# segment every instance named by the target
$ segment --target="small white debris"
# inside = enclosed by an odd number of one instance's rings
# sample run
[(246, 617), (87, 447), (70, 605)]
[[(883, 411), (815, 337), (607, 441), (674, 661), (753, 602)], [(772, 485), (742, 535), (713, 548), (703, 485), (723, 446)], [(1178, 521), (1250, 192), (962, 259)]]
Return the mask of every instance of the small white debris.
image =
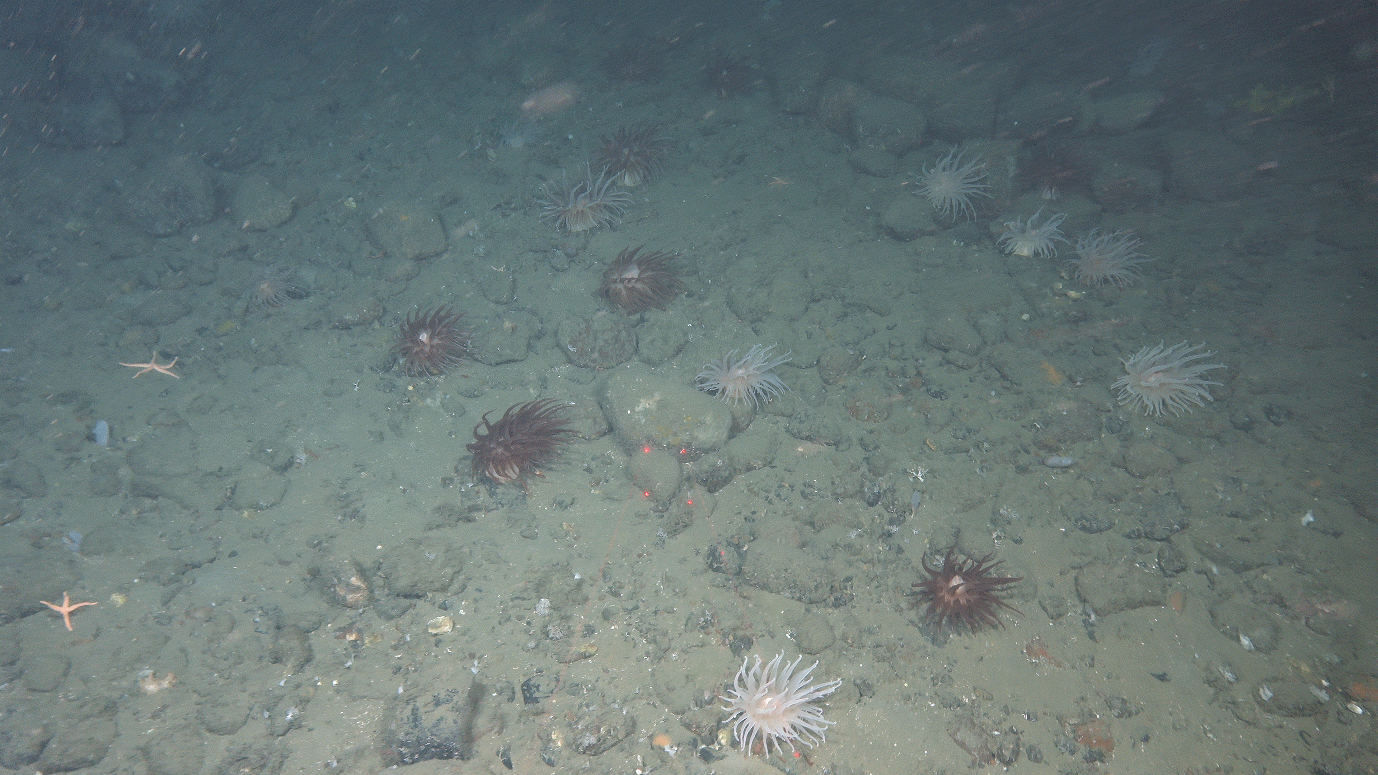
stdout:
[(1270, 700), (1274, 696), (1272, 690), (1266, 685), (1260, 685), (1258, 692), (1261, 699), (1266, 702)]
[(1318, 686), (1312, 685), (1308, 687), (1311, 693), (1323, 702), (1328, 702), (1331, 698), (1329, 693), (1324, 689)]
[(1239, 639), (1240, 645), (1247, 651), (1255, 651), (1255, 646), (1250, 638), (1242, 633), (1239, 633)]
[(1301, 519), (1301, 525), (1305, 527), (1317, 521), (1313, 511), (1314, 510), (1308, 510), (1305, 515)]
[(1350, 702), (1346, 704), (1346, 708), (1357, 715), (1363, 715), (1364, 711), (1363, 707), (1358, 704), (1354, 702)]

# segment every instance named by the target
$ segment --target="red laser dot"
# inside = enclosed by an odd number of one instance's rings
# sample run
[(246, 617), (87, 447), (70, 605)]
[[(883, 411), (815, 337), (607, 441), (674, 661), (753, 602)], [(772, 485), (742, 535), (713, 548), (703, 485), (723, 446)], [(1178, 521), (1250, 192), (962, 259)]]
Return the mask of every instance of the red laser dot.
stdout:
[(686, 501), (687, 505), (692, 506), (694, 505), (694, 502), (691, 500), (693, 499), (690, 499)]
[(643, 491), (643, 497), (649, 498), (652, 494), (648, 491)]
[(651, 446), (649, 445), (643, 445), (642, 450), (643, 454), (649, 454), (651, 451)]

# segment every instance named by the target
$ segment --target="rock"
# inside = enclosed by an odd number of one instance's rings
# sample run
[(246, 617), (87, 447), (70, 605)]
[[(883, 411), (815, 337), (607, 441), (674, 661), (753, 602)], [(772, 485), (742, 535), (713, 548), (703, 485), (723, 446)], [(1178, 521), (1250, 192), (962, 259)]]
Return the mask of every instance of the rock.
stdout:
[(348, 329), (372, 324), (380, 319), (384, 311), (382, 303), (375, 298), (369, 297), (357, 301), (342, 314), (337, 317), (330, 326), (334, 329)]
[(185, 477), (197, 470), (196, 437), (188, 426), (179, 426), (143, 435), (137, 443), (126, 453), (126, 462), (136, 476), (169, 477)]
[(1146, 90), (1118, 95), (1092, 103), (1087, 116), (1087, 121), (1110, 133), (1124, 133), (1138, 128), (1147, 122), (1164, 102), (1164, 95), (1156, 90)]
[(1168, 451), (1150, 443), (1142, 442), (1137, 442), (1130, 445), (1124, 452), (1124, 464), (1127, 471), (1132, 475), (1138, 478), (1146, 478), (1167, 473), (1177, 467), (1177, 459)]
[(489, 269), (478, 274), (478, 284), (480, 291), (485, 298), (494, 304), (506, 306), (513, 303), (516, 298), (516, 273), (511, 271), (493, 271)]
[(645, 313), (645, 320), (637, 329), (637, 359), (652, 366), (660, 366), (681, 353), (688, 341), (688, 333), (693, 330), (690, 317), (681, 310), (676, 309), (666, 313), (654, 312)]
[(566, 318), (559, 326), (557, 333), (561, 349), (571, 364), (584, 368), (608, 369), (630, 360), (636, 351), (636, 335), (625, 319), (608, 315), (595, 315)]
[(1133, 522), (1129, 524), (1124, 533), (1125, 537), (1132, 539), (1141, 538), (1157, 541), (1166, 541), (1173, 535), (1187, 528), (1190, 524), (1180, 504), (1172, 497), (1155, 497), (1147, 503)]
[(13, 491), (24, 498), (32, 498), (45, 496), (48, 492), (48, 486), (46, 480), (38, 466), (30, 462), (22, 460), (12, 460), (7, 466), (0, 470), (0, 486)]
[(1164, 605), (1166, 597), (1165, 582), (1161, 578), (1135, 566), (1112, 566), (1101, 563), (1086, 566), (1078, 571), (1075, 578), (1075, 587), (1080, 598), (1100, 617), (1111, 614), (1143, 607)]
[(585, 714), (571, 724), (568, 739), (570, 745), (576, 752), (589, 756), (600, 755), (631, 735), (636, 729), (636, 721), (633, 715), (624, 711), (614, 710), (608, 710), (600, 712)]
[(1266, 712), (1286, 717), (1297, 718), (1315, 716), (1325, 711), (1325, 701), (1312, 692), (1309, 684), (1292, 678), (1273, 676), (1260, 681), (1254, 691), (1253, 696), (1259, 707)]
[(70, 667), (70, 659), (62, 654), (49, 651), (29, 651), (25, 650), (19, 662), (24, 687), (35, 692), (48, 692), (57, 690)]
[(205, 754), (205, 744), (202, 731), (191, 724), (181, 723), (164, 729), (143, 745), (143, 755), (150, 775), (195, 775), (200, 772)]
[(102, 717), (92, 717), (77, 721), (64, 723), (58, 728), (37, 762), (32, 767), (41, 773), (65, 772), (93, 766), (103, 759), (116, 737), (117, 725), (113, 719)]
[(249, 772), (255, 775), (278, 775), (281, 771), (288, 754), (286, 750), (264, 741), (253, 742), (230, 746), (222, 759), (211, 772), (211, 775), (244, 775)]
[(43, 559), (44, 555), (35, 550), (19, 550), (20, 542), (13, 542), (16, 548), (0, 555), (0, 625), (30, 614), (50, 611), (37, 600), (59, 601), (64, 589), (72, 589), (76, 581), (68, 562), (55, 562), (53, 557), (48, 557), (47, 563)]
[(892, 176), (897, 172), (899, 167), (898, 158), (881, 147), (869, 145), (864, 145), (854, 149), (847, 157), (848, 163), (858, 172), (880, 178), (887, 178)]
[(40, 141), (46, 144), (69, 148), (83, 148), (121, 144), (126, 137), (126, 125), (118, 105), (109, 97), (98, 97), (88, 101), (60, 99), (42, 105), (20, 104), (15, 118)]
[(1164, 190), (1164, 175), (1159, 171), (1128, 162), (1112, 159), (1106, 159), (1097, 164), (1091, 180), (1092, 197), (1106, 209), (1115, 212), (1125, 212), (1146, 207), (1157, 201)]
[(936, 234), (940, 227), (935, 218), (935, 212), (930, 203), (920, 197), (907, 192), (900, 192), (894, 196), (882, 212), (880, 219), (880, 227), (893, 238), (904, 241), (910, 241), (922, 235)]
[(817, 105), (815, 115), (821, 125), (852, 143), (857, 141), (853, 116), (858, 104), (871, 96), (871, 92), (859, 84), (842, 79), (830, 79), (819, 88)]
[(807, 612), (789, 621), (788, 625), (792, 633), (795, 642), (803, 654), (816, 655), (831, 647), (836, 640), (836, 635), (831, 625), (825, 617), (813, 612)]
[[(1267, 612), (1248, 602), (1231, 599), (1210, 607), (1211, 622), (1219, 632), (1245, 649), (1266, 653), (1273, 651), (1278, 644), (1280, 629), (1275, 617)], [(1241, 640), (1242, 635), (1247, 641)]]
[(490, 365), (497, 365), (525, 360), (529, 356), (531, 339), (541, 335), (543, 328), (537, 317), (525, 312), (509, 311), (492, 325), (480, 326), (472, 333), (469, 345), (469, 356), (478, 362)]
[(817, 44), (807, 41), (796, 41), (786, 56), (775, 61), (776, 93), (781, 109), (786, 113), (798, 115), (806, 114), (815, 109), (819, 98), (819, 85), (823, 83), (828, 55)]
[(447, 242), (441, 218), (435, 211), (413, 202), (392, 201), (382, 204), (368, 221), (368, 228), (371, 239), (390, 257), (404, 259), (418, 259), (437, 255), (447, 249)]
[(11, 770), (28, 769), (38, 759), (53, 736), (55, 725), (51, 723), (40, 721), (41, 713), (38, 709), (20, 706), (0, 720), (0, 765)]
[(166, 325), (176, 322), (190, 313), (193, 308), (181, 293), (168, 292), (155, 294), (145, 299), (131, 311), (131, 321), (137, 325), (152, 327)]
[(1186, 198), (1204, 201), (1236, 200), (1245, 193), (1255, 173), (1255, 166), (1248, 152), (1239, 144), (1217, 133), (1191, 130), (1170, 133), (1164, 143), (1168, 161), (1168, 190), (1172, 193)]
[(241, 511), (246, 510), (263, 511), (277, 505), (284, 496), (289, 482), (288, 478), (265, 468), (253, 472), (235, 482), (232, 486), (228, 505), (233, 509)]
[(828, 564), (810, 554), (800, 553), (797, 546), (791, 546), (780, 536), (767, 531), (747, 547), (742, 562), (741, 576), (744, 582), (761, 590), (784, 596), (803, 603), (814, 604), (833, 603), (837, 586), (833, 571)]
[(691, 386), (653, 373), (649, 368), (634, 366), (613, 375), (604, 386), (600, 400), (604, 412), (618, 437), (629, 450), (647, 444), (675, 451), (684, 448), (699, 452), (717, 449), (726, 443), (732, 423), (731, 413), (725, 404)]
[(881, 95), (873, 95), (857, 104), (852, 114), (853, 134), (861, 146), (883, 149), (897, 158), (922, 143), (927, 126), (927, 120), (922, 110), (915, 105), (898, 99)]
[[(755, 323), (770, 318), (789, 321), (797, 321), (807, 309), (813, 293), (812, 285), (796, 267), (771, 273), (762, 283), (728, 283), (728, 306), (741, 319)], [(750, 272), (743, 267), (743, 276), (749, 276)]]
[(475, 736), (474, 721), (481, 701), (487, 692), (484, 685), (474, 678), (467, 691), (451, 688), (427, 692), (423, 697), (401, 700), (383, 725), (382, 738), (385, 766), (410, 764), (433, 759), (469, 759), (473, 757)]
[[(15, 494), (0, 494), (0, 525), (8, 524), (17, 520), (23, 516), (23, 507), (22, 498)], [(0, 617), (0, 621), (3, 621), (3, 617)]]
[(1043, 135), (1060, 126), (1077, 124), (1083, 109), (1083, 100), (1078, 99), (1078, 90), (1061, 85), (1039, 82), (1030, 82), (1000, 105), (996, 127), (996, 136), (1028, 138)]
[(1188, 569), (1189, 565), (1185, 554), (1171, 542), (1164, 542), (1158, 549), (1156, 559), (1158, 568), (1167, 576), (1173, 576), (1181, 573)]
[(264, 175), (250, 174), (241, 179), (236, 187), (231, 204), (231, 214), (234, 221), (246, 229), (261, 231), (280, 226), (292, 217), (295, 205), (294, 199), (277, 188)]
[(638, 450), (633, 452), (630, 467), (632, 482), (638, 489), (645, 493), (659, 506), (664, 507), (678, 494), (682, 481), (682, 467), (678, 458), (674, 455), (662, 449), (653, 448), (647, 451)]
[(198, 719), (207, 732), (221, 736), (232, 735), (239, 731), (245, 724), (253, 704), (252, 700), (240, 693), (227, 696), (221, 695), (204, 699), (197, 705)]
[(146, 57), (134, 42), (115, 32), (91, 28), (75, 33), (64, 51), (69, 61), (65, 72), (66, 82), (90, 93), (112, 95), (123, 109), (132, 113), (146, 113), (173, 108), (185, 97), (194, 80), (195, 64), (193, 58), (169, 57), (161, 59)]
[(454, 579), (462, 570), (464, 556), (457, 545), (433, 539), (411, 538), (400, 545), (387, 550), (381, 560), (375, 577), (385, 582), (387, 590), (392, 594), (410, 598), (419, 598), (429, 594), (443, 594), (449, 590)]
[(122, 200), (126, 217), (149, 236), (164, 237), (180, 233), (185, 226), (207, 223), (212, 220), (217, 212), (214, 189), (209, 171), (193, 156), (180, 156), (160, 160), (151, 165), (126, 193)]
[(283, 666), (284, 672), (288, 675), (294, 675), (313, 659), (313, 650), (307, 635), (300, 627), (290, 624), (279, 628), (275, 631), (272, 644), (269, 650), (270, 661)]
[(925, 341), (931, 346), (944, 351), (954, 350), (969, 355), (976, 355), (985, 344), (976, 330), (965, 318), (953, 313), (948, 313), (934, 318), (925, 332)]

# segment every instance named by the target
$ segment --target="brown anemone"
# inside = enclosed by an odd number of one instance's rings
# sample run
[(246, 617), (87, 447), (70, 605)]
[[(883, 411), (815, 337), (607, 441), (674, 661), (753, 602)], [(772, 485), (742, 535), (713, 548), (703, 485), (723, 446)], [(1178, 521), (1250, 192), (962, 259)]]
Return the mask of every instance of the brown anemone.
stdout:
[(472, 454), (471, 470), (475, 478), (482, 476), (499, 485), (514, 482), (526, 489), (528, 476), (542, 476), (542, 468), (554, 461), (578, 433), (568, 427), (569, 419), (562, 415), (566, 404), (555, 399), (540, 399), (510, 406), (497, 421), (490, 423), (486, 412), (473, 431), (475, 441), (465, 446)]
[(467, 353), (471, 336), (458, 325), (463, 315), (443, 306), (434, 310), (413, 312), (400, 324), (398, 339), (391, 351), (395, 364), (400, 364), (407, 376), (418, 377), (439, 375), (456, 366)]
[(599, 292), (614, 305), (629, 315), (653, 308), (664, 310), (671, 301), (684, 291), (684, 285), (673, 272), (673, 263), (680, 254), (655, 251), (640, 253), (644, 245), (633, 248), (623, 249), (605, 270)]
[(593, 155), (593, 167), (600, 167), (619, 185), (630, 188), (648, 181), (659, 172), (672, 146), (672, 139), (664, 134), (659, 122), (620, 127), (612, 136), (600, 138), (602, 145)]
[(978, 558), (957, 557), (955, 546), (947, 549), (941, 568), (930, 567), (926, 557), (920, 561), (928, 577), (913, 585), (919, 604), (927, 603), (924, 619), (934, 623), (939, 634), (948, 623), (964, 628), (972, 634), (984, 628), (1004, 627), (998, 613), (1001, 608), (1020, 613), (1003, 601), (999, 594), (1004, 587), (1021, 581), (1023, 577), (1008, 577), (995, 575), (996, 568), (1004, 561), (991, 562), (995, 554), (988, 554)]

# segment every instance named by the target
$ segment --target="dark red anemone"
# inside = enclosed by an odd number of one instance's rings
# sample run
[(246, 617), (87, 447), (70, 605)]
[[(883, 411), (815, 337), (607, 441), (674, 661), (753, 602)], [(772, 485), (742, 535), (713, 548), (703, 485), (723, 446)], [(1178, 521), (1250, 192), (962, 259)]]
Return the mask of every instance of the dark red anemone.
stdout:
[(672, 147), (672, 139), (664, 134), (660, 123), (647, 123), (621, 127), (610, 137), (601, 138), (602, 145), (593, 155), (592, 168), (600, 168), (619, 185), (630, 188), (646, 182), (658, 174)]
[(447, 307), (441, 307), (428, 312), (417, 311), (409, 315), (399, 327), (399, 336), (391, 351), (395, 364), (400, 364), (404, 372), (411, 377), (432, 376), (442, 374), (456, 366), (467, 353), (471, 335), (458, 326), (463, 314), (454, 312)]
[(652, 308), (663, 309), (684, 290), (684, 285), (674, 273), (672, 265), (680, 254), (651, 251), (643, 254), (639, 252), (644, 246), (635, 248), (623, 249), (605, 270), (599, 292), (614, 305), (629, 315), (638, 313)]
[(563, 414), (566, 404), (555, 399), (541, 399), (510, 406), (496, 422), (489, 423), (487, 411), (473, 430), (475, 441), (465, 446), (473, 454), (471, 467), (474, 478), (485, 477), (496, 484), (516, 482), (526, 489), (528, 476), (542, 476), (542, 468), (554, 461), (578, 433), (568, 426), (569, 420)]
[(913, 585), (918, 604), (928, 603), (923, 618), (935, 624), (939, 634), (949, 622), (973, 633), (985, 628), (1004, 627), (998, 613), (1001, 608), (1020, 613), (1017, 609), (1005, 603), (999, 595), (1004, 587), (1021, 581), (1023, 577), (1008, 577), (995, 575), (996, 568), (1004, 561), (990, 562), (995, 557), (993, 553), (976, 559), (957, 557), (955, 546), (947, 549), (941, 568), (932, 568), (925, 557), (921, 563), (928, 577)]

